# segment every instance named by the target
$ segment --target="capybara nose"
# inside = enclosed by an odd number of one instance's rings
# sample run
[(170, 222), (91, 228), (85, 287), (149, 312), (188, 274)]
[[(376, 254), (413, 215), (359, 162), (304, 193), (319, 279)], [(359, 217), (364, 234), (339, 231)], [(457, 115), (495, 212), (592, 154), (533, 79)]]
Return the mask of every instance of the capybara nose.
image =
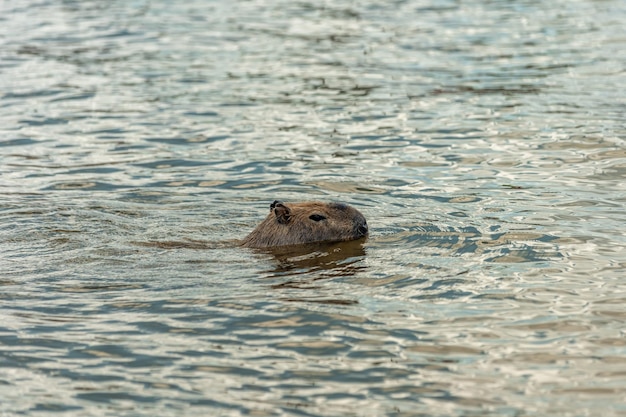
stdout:
[(366, 222), (365, 221), (357, 227), (357, 231), (360, 236), (366, 236), (368, 233), (368, 226)]

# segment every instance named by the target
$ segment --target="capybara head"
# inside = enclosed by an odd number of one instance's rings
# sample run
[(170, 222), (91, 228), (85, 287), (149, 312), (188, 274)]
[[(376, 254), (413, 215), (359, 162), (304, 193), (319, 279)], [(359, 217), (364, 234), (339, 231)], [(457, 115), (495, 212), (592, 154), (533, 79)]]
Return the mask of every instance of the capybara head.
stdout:
[(318, 242), (333, 242), (359, 239), (368, 235), (368, 226), (365, 218), (359, 211), (348, 205), (341, 203), (308, 202), (296, 203), (286, 203), (276, 200), (270, 206), (270, 213), (242, 242), (242, 246), (258, 248), (294, 245)]

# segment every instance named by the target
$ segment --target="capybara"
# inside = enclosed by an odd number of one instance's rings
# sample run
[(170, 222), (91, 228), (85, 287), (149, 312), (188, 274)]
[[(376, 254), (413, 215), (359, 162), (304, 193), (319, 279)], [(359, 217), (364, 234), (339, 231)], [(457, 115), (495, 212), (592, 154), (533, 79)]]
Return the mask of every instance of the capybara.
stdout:
[(346, 204), (333, 202), (329, 203), (317, 202), (286, 203), (276, 200), (270, 206), (270, 214), (241, 242), (242, 246), (254, 248), (264, 248), (304, 244), (318, 242), (331, 242), (355, 240), (368, 235), (368, 226), (365, 218), (358, 210)]

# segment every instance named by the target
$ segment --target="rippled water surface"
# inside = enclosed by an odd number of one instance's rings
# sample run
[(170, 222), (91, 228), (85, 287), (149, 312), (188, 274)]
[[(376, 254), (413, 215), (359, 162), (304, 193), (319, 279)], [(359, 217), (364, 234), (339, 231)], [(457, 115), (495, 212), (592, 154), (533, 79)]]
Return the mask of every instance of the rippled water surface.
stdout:
[[(113, 1), (7, 0), (0, 5), (0, 416), (204, 416), (208, 415), (397, 416), (626, 416), (626, 31), (626, 3), (620, 0), (531, 1), (425, 0), (388, 1)], [(262, 252), (236, 245), (266, 214), (273, 199), (343, 201), (363, 211), (371, 227), (369, 240), (310, 247), (298, 251)]]

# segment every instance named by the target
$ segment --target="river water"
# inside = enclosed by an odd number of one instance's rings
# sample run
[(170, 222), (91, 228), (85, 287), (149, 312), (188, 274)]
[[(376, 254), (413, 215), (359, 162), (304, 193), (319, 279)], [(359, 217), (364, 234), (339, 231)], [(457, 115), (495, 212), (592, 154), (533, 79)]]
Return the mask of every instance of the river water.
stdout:
[[(626, 3), (620, 0), (529, 0), (281, 1), (134, 1), (8, 0), (0, 3), (0, 416), (243, 416), (626, 416), (626, 396)], [(368, 240), (276, 253), (244, 249), (236, 245), (266, 214), (274, 199), (340, 201), (356, 206), (367, 217), (371, 232)]]

